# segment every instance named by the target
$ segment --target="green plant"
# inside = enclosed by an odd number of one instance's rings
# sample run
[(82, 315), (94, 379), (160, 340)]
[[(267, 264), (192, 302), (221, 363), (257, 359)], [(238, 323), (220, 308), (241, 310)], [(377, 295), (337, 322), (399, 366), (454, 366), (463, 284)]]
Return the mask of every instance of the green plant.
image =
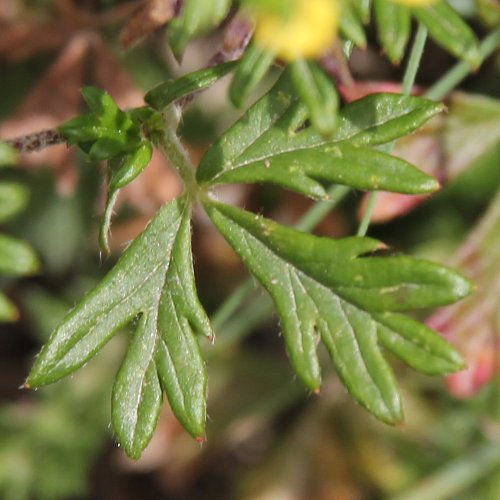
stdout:
[[(336, 86), (316, 61), (300, 54), (291, 60), (275, 84), (231, 127), (216, 140), (195, 169), (176, 132), (188, 97), (234, 70), (229, 96), (242, 106), (279, 53), (255, 40), (238, 62), (227, 62), (165, 82), (145, 95), (146, 107), (122, 111), (108, 94), (90, 86), (82, 91), (90, 111), (58, 127), (68, 144), (76, 145), (95, 161), (107, 161), (108, 199), (100, 230), (102, 250), (109, 251), (108, 234), (113, 208), (119, 192), (147, 167), (154, 146), (162, 150), (184, 183), (184, 194), (161, 209), (142, 234), (130, 245), (114, 268), (65, 318), (39, 353), (25, 387), (37, 387), (57, 381), (85, 364), (124, 326), (133, 322), (136, 329), (113, 386), (112, 419), (117, 438), (129, 457), (138, 458), (155, 431), (164, 391), (177, 418), (193, 437), (203, 441), (205, 432), (207, 379), (197, 336), (214, 339), (211, 323), (197, 297), (191, 250), (191, 219), (194, 204), (201, 204), (208, 216), (272, 298), (280, 319), (287, 352), (300, 379), (311, 392), (320, 391), (321, 375), (317, 351), (319, 341), (326, 347), (343, 383), (358, 402), (379, 419), (393, 425), (404, 420), (399, 389), (382, 349), (392, 352), (416, 370), (439, 376), (463, 369), (461, 356), (435, 332), (404, 312), (453, 303), (472, 292), (472, 284), (455, 270), (424, 260), (392, 253), (379, 241), (365, 236), (371, 216), (368, 209), (356, 236), (335, 240), (286, 227), (259, 215), (217, 201), (217, 186), (234, 183), (271, 183), (323, 202), (340, 199), (348, 188), (414, 194), (432, 193), (440, 188), (437, 180), (389, 152), (394, 141), (417, 130), (445, 108), (436, 100), (453, 87), (455, 80), (481, 61), (499, 43), (497, 30), (481, 45), (459, 15), (444, 2), (416, 9), (381, 0), (374, 5), (381, 43), (393, 61), (400, 61), (410, 33), (410, 13), (420, 22), (404, 77), (402, 94), (373, 94), (339, 108)], [(190, 38), (215, 27), (227, 13), (231, 2), (186, 0), (183, 12), (170, 25), (170, 42), (178, 59)], [(428, 31), (440, 44), (464, 61), (423, 98), (410, 95)], [(366, 43), (362, 25), (370, 16), (367, 1), (344, 2), (340, 25), (345, 53)], [(271, 15), (257, 1), (244, 3), (258, 18)], [(223, 309), (226, 315), (236, 300)]]

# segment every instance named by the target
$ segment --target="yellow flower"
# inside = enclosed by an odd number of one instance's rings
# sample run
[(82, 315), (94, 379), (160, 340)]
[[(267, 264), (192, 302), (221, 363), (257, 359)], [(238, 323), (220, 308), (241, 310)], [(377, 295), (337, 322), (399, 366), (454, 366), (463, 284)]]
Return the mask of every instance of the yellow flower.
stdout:
[(424, 7), (431, 4), (435, 3), (440, 0), (391, 0), (395, 3), (401, 4), (410, 7)]
[(340, 14), (340, 0), (290, 0), (290, 11), (288, 15), (282, 16), (275, 12), (264, 12), (260, 8), (257, 13), (254, 40), (258, 45), (271, 51), (284, 60), (291, 61), (303, 58), (313, 58), (321, 56), (332, 44), (337, 34)]

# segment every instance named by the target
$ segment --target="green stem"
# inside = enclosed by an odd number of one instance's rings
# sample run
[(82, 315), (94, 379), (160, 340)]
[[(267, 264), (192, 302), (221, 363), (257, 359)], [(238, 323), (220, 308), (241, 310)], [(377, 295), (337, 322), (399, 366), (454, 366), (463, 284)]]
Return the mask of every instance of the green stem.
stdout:
[(362, 237), (366, 235), (378, 198), (380, 192), (373, 191), (369, 196), (366, 210), (359, 225), (356, 235), (359, 237)]
[(391, 500), (441, 500), (454, 498), (459, 493), (483, 477), (500, 464), (500, 446), (496, 443), (487, 443), (479, 447), (475, 450), (467, 452), (465, 456), (451, 462), (438, 471), (423, 479), (420, 483), (394, 498)]
[(217, 331), (233, 314), (250, 294), (253, 288), (253, 284), (251, 279), (248, 279), (236, 288), (211, 317), (211, 323), (214, 331)]
[[(426, 98), (434, 100), (441, 100), (451, 91), (472, 71), (472, 67), (466, 61), (461, 61), (443, 75), (425, 94)], [(481, 63), (494, 52), (500, 43), (500, 29), (499, 27), (484, 38), (480, 45), (479, 51)]]
[[(295, 228), (302, 231), (311, 231), (324, 217), (328, 213), (334, 209), (349, 192), (351, 189), (345, 186), (336, 185), (331, 187), (327, 193), (329, 200), (316, 203), (296, 224)], [(248, 279), (231, 294), (211, 317), (211, 322), (215, 331), (223, 325), (236, 311), (250, 294), (254, 287), (251, 279)]]
[(402, 84), (402, 93), (405, 95), (410, 95), (415, 81), (416, 76), (424, 50), (425, 43), (427, 38), (427, 29), (423, 24), (419, 24), (412, 48), (405, 71)]
[(351, 190), (349, 187), (345, 186), (336, 185), (328, 191), (329, 200), (317, 202), (308, 210), (296, 224), (294, 227), (298, 230), (307, 232), (312, 230), (322, 219), (336, 207), (339, 203)]
[[(427, 29), (421, 24), (419, 24), (412, 47), (403, 78), (402, 87), (402, 93), (405, 95), (410, 95), (423, 54), (425, 44), (427, 37)], [(366, 236), (369, 227), (373, 212), (375, 208), (379, 193), (375, 191), (370, 193), (367, 208), (359, 225), (357, 232), (357, 236)], [(385, 147), (386, 152), (390, 152), (393, 147), (393, 143)]]
[(175, 168), (185, 185), (187, 191), (192, 198), (196, 198), (198, 190), (198, 185), (195, 174), (195, 167), (179, 138), (176, 132), (180, 117), (177, 109), (175, 105), (169, 105), (165, 110), (163, 114), (164, 118), (164, 132), (161, 137), (159, 146), (163, 150), (171, 164)]

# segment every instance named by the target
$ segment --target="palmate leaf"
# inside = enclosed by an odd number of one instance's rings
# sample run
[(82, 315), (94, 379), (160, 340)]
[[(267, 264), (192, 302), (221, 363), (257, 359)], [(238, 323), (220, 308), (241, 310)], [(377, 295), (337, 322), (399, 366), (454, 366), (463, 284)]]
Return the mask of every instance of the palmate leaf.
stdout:
[(195, 288), (191, 254), (190, 203), (183, 197), (161, 209), (143, 233), (134, 241), (111, 271), (68, 315), (41, 351), (27, 380), (27, 386), (36, 387), (51, 383), (74, 371), (92, 358), (119, 329), (132, 321), (138, 321), (134, 335), (114, 385), (112, 411), (113, 426), (119, 441), (129, 456), (137, 458), (147, 444), (156, 425), (164, 389), (175, 414), (184, 427), (195, 437), (202, 438), (204, 433), (206, 405), (206, 378), (204, 364), (194, 332), (210, 337), (212, 333), (207, 317), (198, 300)]
[(346, 184), (359, 189), (383, 190), (407, 193), (425, 193), (435, 191), (439, 186), (437, 181), (405, 161), (369, 147), (384, 144), (415, 130), (444, 108), (441, 104), (419, 98), (390, 94), (374, 94), (346, 106), (339, 113), (334, 134), (331, 138), (326, 138), (311, 127), (306, 126), (307, 110), (296, 94), (286, 73), (277, 83), (272, 90), (251, 107), (240, 120), (227, 131), (207, 152), (201, 161), (196, 175), (200, 183), (218, 184), (236, 182), (274, 182), (312, 197), (322, 198), (326, 193), (322, 181)]
[(404, 256), (376, 256), (370, 254), (384, 247), (375, 239), (353, 237), (340, 240), (318, 237), (281, 226), (271, 221), (237, 208), (207, 200), (204, 206), (213, 222), (256, 277), (272, 296), (279, 315), (286, 345), (293, 366), (304, 383), (313, 391), (318, 391), (321, 383), (320, 369), (316, 349), (319, 337), (327, 348), (341, 378), (352, 395), (375, 416), (385, 422), (393, 424), (401, 421), (403, 417), (399, 392), (391, 370), (380, 351), (379, 342), (416, 369), (430, 374), (444, 374), (464, 368), (457, 352), (433, 331), (399, 312), (453, 302), (469, 294), (472, 286), (465, 278), (448, 268), (426, 261)]

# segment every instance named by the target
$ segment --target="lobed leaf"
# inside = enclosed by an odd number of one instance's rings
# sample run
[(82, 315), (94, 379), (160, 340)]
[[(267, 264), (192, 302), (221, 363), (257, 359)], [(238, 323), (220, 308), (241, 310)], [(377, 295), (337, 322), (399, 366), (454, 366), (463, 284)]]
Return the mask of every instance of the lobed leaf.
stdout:
[(364, 147), (353, 147), (347, 142), (342, 142), (337, 145), (309, 150), (300, 150), (279, 154), (269, 159), (256, 161), (220, 174), (213, 180), (218, 184), (264, 182), (275, 183), (314, 198), (327, 198), (326, 182), (351, 186), (357, 189), (392, 191), (409, 194), (429, 193), (439, 189), (439, 183), (432, 177), (413, 166), (404, 160), (379, 151)]
[[(281, 226), (271, 221), (237, 208), (206, 200), (205, 205), (208, 214), (219, 230), (270, 294), (278, 311), (289, 356), (299, 376), (310, 389), (317, 391), (321, 382), (319, 364), (316, 353), (316, 345), (319, 339), (325, 344), (343, 382), (356, 399), (374, 415), (385, 422), (394, 424), (403, 420), (400, 397), (391, 369), (382, 355), (379, 345), (379, 337), (397, 355), (419, 370), (422, 366), (422, 349), (429, 354), (433, 364), (426, 372), (440, 373), (461, 369), (463, 365), (458, 354), (449, 346), (444, 347), (437, 334), (426, 328), (417, 329), (413, 320), (389, 312), (450, 303), (467, 295), (471, 290), (471, 284), (458, 273), (439, 265), (409, 257), (384, 257), (369, 255), (384, 246), (372, 238), (347, 238), (339, 240), (318, 237)], [(416, 352), (421, 358), (411, 359)]]
[[(349, 165), (356, 173), (345, 175), (359, 179), (351, 185), (372, 189), (386, 189), (379, 181), (384, 167), (380, 162), (381, 155), (365, 147), (383, 144), (415, 130), (443, 109), (443, 105), (424, 99), (393, 94), (374, 94), (346, 106), (339, 112), (333, 137), (326, 138), (311, 127), (307, 127), (306, 120), (309, 113), (294, 91), (286, 73), (271, 91), (250, 108), (241, 119), (226, 132), (207, 152), (201, 161), (197, 173), (198, 181), (214, 184), (227, 181), (233, 176), (244, 182), (260, 176), (263, 181), (276, 182), (294, 188), (282, 175), (284, 169), (300, 166), (298, 173), (304, 178), (310, 175), (314, 177), (321, 170), (320, 178), (335, 177), (335, 163), (339, 161), (338, 152), (349, 150), (352, 159), (363, 159), (366, 168), (359, 168), (359, 164)], [(423, 184), (421, 193), (436, 189), (437, 183), (424, 173), (416, 174), (415, 168), (406, 163), (401, 163), (385, 155), (387, 177), (396, 164), (400, 178), (392, 182), (392, 188), (407, 190), (410, 183), (415, 181), (415, 176), (420, 176), (414, 192)], [(308, 181), (302, 192), (315, 196), (321, 196), (323, 192), (320, 185)], [(331, 155), (332, 173), (327, 175), (327, 154)], [(377, 164), (375, 176), (370, 180), (370, 168)], [(269, 167), (269, 173), (263, 173), (262, 165)], [(274, 163), (281, 165), (275, 173), (273, 167)], [(352, 146), (360, 147), (356, 155)], [(239, 169), (244, 169), (244, 173), (235, 173)]]
[(206, 396), (206, 374), (194, 332), (212, 336), (210, 325), (196, 295), (190, 243), (190, 206), (185, 197), (172, 202), (161, 209), (142, 234), (134, 241), (111, 271), (68, 315), (42, 349), (27, 380), (27, 386), (37, 387), (54, 382), (79, 368), (95, 355), (118, 330), (135, 319), (140, 318), (129, 349), (117, 376), (113, 393), (113, 423), (119, 440), (129, 456), (138, 457), (148, 442), (155, 426), (161, 402), (160, 387), (165, 391), (174, 413), (193, 436), (201, 437), (204, 431)]

